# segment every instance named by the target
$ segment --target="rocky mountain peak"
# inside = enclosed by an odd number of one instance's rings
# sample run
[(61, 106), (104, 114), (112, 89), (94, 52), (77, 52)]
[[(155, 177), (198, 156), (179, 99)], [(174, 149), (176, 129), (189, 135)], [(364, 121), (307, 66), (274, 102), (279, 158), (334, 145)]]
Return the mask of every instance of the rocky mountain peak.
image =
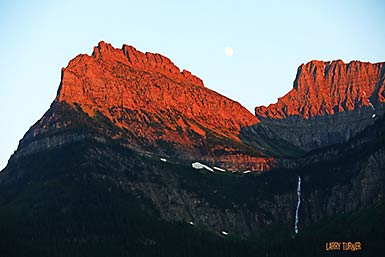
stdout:
[[(137, 50), (133, 46), (123, 45), (122, 49), (117, 49), (102, 40), (95, 48), (91, 56), (82, 54), (70, 61), (67, 67), (62, 69), (62, 81), (58, 92), (57, 101), (64, 101), (68, 103), (78, 103), (83, 109), (91, 114), (97, 109), (103, 112), (112, 107), (158, 111), (178, 111), (188, 117), (199, 117), (208, 122), (221, 123), (220, 119), (233, 120), (227, 125), (238, 127), (255, 123), (259, 120), (239, 104), (203, 86), (203, 81), (186, 70), (181, 71), (170, 59), (160, 54), (148, 53), (143, 53)], [(110, 116), (107, 112), (105, 116)]]
[(150, 53), (148, 52), (144, 53), (138, 50), (134, 47), (129, 45), (124, 44), (121, 49), (116, 49), (110, 44), (101, 41), (94, 48), (92, 55), (95, 59), (100, 60), (113, 60), (121, 62), (128, 65), (133, 68), (138, 70), (150, 72), (157, 72), (177, 81), (191, 84), (197, 86), (204, 86), (202, 80), (197, 77), (193, 75), (188, 71), (184, 70), (181, 72), (179, 68), (168, 58), (160, 54), (156, 53)]
[[(110, 121), (113, 126), (122, 131), (112, 137), (123, 139), (131, 147), (145, 151), (177, 156), (187, 159), (195, 158), (200, 160), (208, 159), (214, 163), (214, 153), (221, 153), (221, 157), (216, 159), (238, 168), (253, 169), (266, 169), (259, 164), (266, 162), (259, 152), (245, 145), (239, 137), (241, 128), (252, 125), (259, 122), (258, 118), (238, 103), (203, 86), (202, 80), (185, 70), (181, 71), (170, 59), (162, 55), (154, 53), (144, 53), (137, 50), (132, 46), (125, 45), (120, 49), (115, 48), (111, 45), (102, 41), (95, 47), (91, 55), (82, 54), (70, 61), (67, 67), (63, 69), (60, 87), (55, 102), (69, 104), (83, 111), (91, 118), (97, 118), (102, 115)], [(237, 164), (242, 162), (241, 167)]]
[(316, 116), (320, 116), (353, 110), (365, 106), (370, 106), (370, 103), (385, 102), (384, 84), (385, 72), (385, 68), (384, 63), (380, 63), (372, 64), (368, 62), (353, 61), (347, 64), (340, 60), (329, 62), (315, 60), (301, 65), (298, 69), (292, 90), (287, 94), (279, 99), (277, 103), (269, 105), (268, 107), (262, 106), (255, 109), (256, 115), (261, 117), (280, 118), (285, 118), (289, 116), (299, 116), (307, 119)]

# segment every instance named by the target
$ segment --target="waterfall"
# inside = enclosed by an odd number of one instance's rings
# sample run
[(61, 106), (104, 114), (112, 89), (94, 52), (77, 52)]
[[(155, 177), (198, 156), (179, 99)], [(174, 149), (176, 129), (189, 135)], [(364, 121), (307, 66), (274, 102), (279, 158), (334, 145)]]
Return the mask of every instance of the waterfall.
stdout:
[(375, 110), (375, 108), (371, 102), (369, 98), (367, 98), (367, 100), (369, 104), (373, 110), (374, 112)]
[(298, 180), (297, 193), (297, 204), (295, 216), (295, 223), (294, 230), (295, 234), (298, 234), (299, 230), (298, 231), (299, 214), (299, 209), (301, 201), (301, 180), (300, 176), (298, 176)]
[[(373, 120), (376, 116), (375, 111), (376, 113), (376, 110), (369, 98), (366, 98), (368, 102), (374, 113), (372, 115)], [(366, 92), (363, 92), (364, 96), (365, 98), (366, 96)]]

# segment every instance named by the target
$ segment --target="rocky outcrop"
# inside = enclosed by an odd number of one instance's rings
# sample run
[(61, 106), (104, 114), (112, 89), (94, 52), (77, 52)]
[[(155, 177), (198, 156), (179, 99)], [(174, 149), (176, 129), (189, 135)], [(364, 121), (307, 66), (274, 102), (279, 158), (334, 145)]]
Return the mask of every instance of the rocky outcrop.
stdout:
[[(199, 126), (217, 131), (227, 137), (236, 138), (240, 127), (255, 124), (258, 120), (239, 104), (215, 92), (204, 87), (202, 81), (187, 71), (182, 72), (166, 57), (159, 54), (143, 53), (130, 46), (124, 45), (121, 49), (117, 49), (101, 41), (91, 56), (80, 55), (70, 62), (67, 68), (63, 69), (61, 85), (56, 100), (79, 104), (84, 110), (92, 115), (94, 111), (98, 110), (108, 117), (118, 119), (125, 115), (117, 112), (127, 109), (138, 112), (137, 116), (145, 116), (140, 111), (145, 111), (151, 114), (163, 114), (164, 122), (172, 129), (183, 128), (187, 125), (183, 118), (194, 119), (198, 126), (194, 131), (204, 136), (205, 132)], [(174, 121), (178, 124), (167, 124), (172, 115), (184, 116), (181, 119)], [(123, 122), (116, 120), (117, 125), (126, 126)]]
[(355, 61), (346, 64), (340, 60), (330, 62), (318, 61), (312, 61), (306, 64), (302, 64), (298, 69), (296, 78), (294, 82), (293, 89), (286, 95), (278, 99), (277, 103), (267, 106), (256, 107), (255, 112), (257, 116), (276, 119), (281, 119), (293, 116), (299, 116), (306, 119), (318, 116), (331, 115), (336, 113), (355, 110), (365, 106), (370, 107), (371, 102), (374, 105), (385, 102), (385, 63), (379, 63), (374, 64)]
[[(36, 138), (70, 130), (74, 125), (74, 117), (87, 115), (91, 119), (92, 129), (119, 141), (129, 148), (173, 158), (188, 160), (200, 160), (232, 170), (252, 170), (259, 171), (269, 169), (275, 162), (274, 158), (269, 158), (261, 151), (244, 143), (239, 137), (241, 128), (257, 123), (258, 119), (238, 103), (231, 100), (205, 87), (200, 79), (185, 70), (181, 71), (166, 57), (159, 54), (143, 53), (131, 46), (125, 45), (119, 50), (104, 42), (100, 42), (91, 55), (82, 54), (70, 61), (67, 67), (62, 69), (62, 77), (57, 96), (51, 108), (44, 116), (30, 131), (22, 142), (29, 142)], [(62, 113), (63, 105), (71, 106)], [(73, 113), (72, 117), (66, 117), (68, 112)]]
[(262, 124), (274, 133), (290, 143), (307, 151), (333, 144), (345, 142), (374, 122), (376, 118), (382, 116), (384, 112), (385, 94), (385, 63), (378, 63), (374, 64), (355, 61), (346, 64), (339, 60), (334, 62), (312, 61), (299, 67), (293, 88), (289, 93), (279, 99), (277, 103), (256, 108), (255, 112), (261, 123), (255, 126), (261, 126)]

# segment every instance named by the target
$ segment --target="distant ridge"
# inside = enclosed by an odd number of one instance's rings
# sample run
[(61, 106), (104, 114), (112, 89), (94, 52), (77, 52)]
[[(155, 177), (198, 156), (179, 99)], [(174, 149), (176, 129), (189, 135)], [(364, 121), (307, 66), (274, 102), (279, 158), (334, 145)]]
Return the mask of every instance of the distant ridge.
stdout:
[(284, 96), (279, 98), (278, 102), (267, 107), (263, 106), (255, 108), (255, 112), (258, 117), (267, 117), (276, 119), (280, 119), (297, 115), (307, 119), (311, 117), (333, 114), (340, 112), (351, 111), (366, 106), (370, 106), (370, 102), (377, 103), (385, 103), (385, 66), (383, 62), (372, 64), (368, 62), (353, 61), (347, 64), (340, 60), (329, 62), (315, 60), (299, 66), (292, 90)]

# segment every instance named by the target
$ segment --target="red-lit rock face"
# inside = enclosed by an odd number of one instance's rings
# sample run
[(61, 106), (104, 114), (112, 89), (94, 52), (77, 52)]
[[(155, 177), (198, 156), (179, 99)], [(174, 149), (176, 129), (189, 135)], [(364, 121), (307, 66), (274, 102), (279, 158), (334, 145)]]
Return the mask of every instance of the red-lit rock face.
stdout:
[(306, 119), (311, 117), (337, 113), (356, 109), (360, 107), (370, 105), (368, 98), (373, 102), (385, 102), (385, 68), (384, 63), (373, 64), (366, 62), (353, 61), (347, 64), (344, 63), (340, 60), (331, 62), (313, 61), (306, 64), (302, 64), (298, 69), (297, 76), (295, 80), (293, 89), (287, 94), (279, 99), (277, 103), (269, 105), (268, 107), (262, 106), (255, 109), (256, 115), (262, 117), (267, 117), (279, 119), (294, 115), (298, 115)]
[[(62, 79), (57, 98), (58, 103), (64, 101), (70, 104), (78, 104), (89, 116), (93, 117), (96, 111), (100, 112), (111, 120), (117, 126), (127, 132), (123, 137), (128, 137), (132, 144), (141, 147), (146, 144), (161, 149), (157, 141), (161, 140), (171, 144), (179, 152), (194, 158), (198, 158), (220, 162), (225, 159), (237, 163), (244, 161), (250, 163), (244, 168), (251, 168), (259, 166), (266, 166), (261, 158), (254, 159), (247, 152), (249, 147), (243, 144), (238, 136), (242, 127), (249, 126), (259, 122), (257, 118), (238, 103), (204, 87), (202, 80), (185, 70), (181, 72), (168, 58), (159, 54), (143, 53), (130, 46), (125, 45), (120, 49), (115, 49), (109, 44), (100, 42), (91, 55), (80, 55), (73, 59), (62, 72)], [(227, 156), (222, 158), (215, 157), (218, 151)]]
[[(258, 122), (257, 118), (239, 104), (215, 92), (204, 87), (201, 80), (187, 71), (181, 71), (168, 58), (159, 54), (143, 53), (130, 46), (124, 45), (122, 49), (114, 49), (111, 45), (101, 42), (94, 49), (92, 56), (80, 55), (71, 61), (67, 68), (63, 69), (61, 86), (57, 100), (80, 104), (82, 108), (91, 114), (94, 110), (99, 110), (108, 117), (114, 116), (108, 108), (118, 107), (158, 114), (166, 111), (175, 118), (182, 115), (187, 118), (191, 118), (206, 128), (216, 130), (228, 137), (236, 138), (240, 127), (254, 124)], [(175, 124), (167, 124), (174, 129), (178, 126), (182, 128), (186, 126), (185, 121), (176, 118)], [(196, 127), (196, 132), (203, 135), (204, 131)]]

